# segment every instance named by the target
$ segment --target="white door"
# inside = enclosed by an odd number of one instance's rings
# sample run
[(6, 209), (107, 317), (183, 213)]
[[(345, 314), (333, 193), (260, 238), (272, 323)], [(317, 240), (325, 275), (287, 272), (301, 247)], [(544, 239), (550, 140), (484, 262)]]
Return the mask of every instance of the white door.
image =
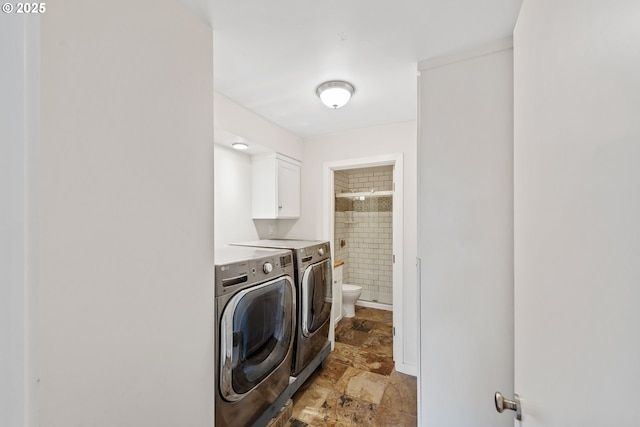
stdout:
[(515, 389), (522, 399), (523, 427), (640, 426), (640, 322), (640, 4), (637, 0), (587, 1), (525, 0), (514, 35), (515, 109), (514, 181), (515, 209)]
[(300, 166), (293, 164), (281, 159), (277, 159), (278, 201), (277, 212), (277, 216), (281, 218), (296, 218), (300, 216)]
[(513, 394), (513, 125), (513, 52), (509, 40), (456, 57), (444, 65), (442, 60), (421, 63), (420, 92), (420, 216), (419, 255), (421, 259), (421, 318), (420, 414), (423, 427), (505, 427), (513, 424), (507, 416), (498, 414), (493, 406), (493, 395), (497, 389), (506, 394)]

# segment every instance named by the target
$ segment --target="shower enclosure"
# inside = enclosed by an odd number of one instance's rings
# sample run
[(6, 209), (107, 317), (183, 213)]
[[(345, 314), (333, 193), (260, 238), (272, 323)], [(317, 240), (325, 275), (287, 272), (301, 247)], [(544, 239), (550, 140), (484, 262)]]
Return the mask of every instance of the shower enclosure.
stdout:
[(393, 166), (381, 166), (379, 167), (334, 171), (335, 208), (334, 251), (335, 259), (345, 261), (343, 272), (343, 282), (362, 286), (362, 292), (359, 301), (392, 305), (393, 275), (392, 224)]

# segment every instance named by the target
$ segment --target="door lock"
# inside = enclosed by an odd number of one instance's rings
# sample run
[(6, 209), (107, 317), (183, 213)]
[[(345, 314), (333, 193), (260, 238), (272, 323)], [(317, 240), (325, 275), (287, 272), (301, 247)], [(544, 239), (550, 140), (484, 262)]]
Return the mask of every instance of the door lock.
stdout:
[(512, 410), (516, 412), (515, 419), (519, 421), (522, 420), (522, 416), (520, 399), (518, 394), (514, 394), (514, 400), (510, 400), (505, 398), (500, 392), (496, 392), (494, 398), (496, 410), (501, 413), (506, 409)]

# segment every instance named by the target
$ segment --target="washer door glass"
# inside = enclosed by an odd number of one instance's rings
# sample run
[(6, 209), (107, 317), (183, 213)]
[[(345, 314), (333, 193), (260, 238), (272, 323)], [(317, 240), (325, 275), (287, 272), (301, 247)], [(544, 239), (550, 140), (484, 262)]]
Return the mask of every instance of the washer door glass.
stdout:
[(242, 395), (252, 390), (282, 363), (291, 349), (293, 335), (295, 302), (293, 281), (288, 275), (278, 279), (239, 291), (226, 305), (220, 323), (221, 393), (226, 400), (233, 401), (240, 399)]
[(331, 259), (325, 260), (307, 267), (304, 273), (302, 283), (302, 332), (305, 337), (309, 337), (326, 322), (329, 318), (331, 310), (331, 305), (330, 301), (331, 295), (332, 278)]

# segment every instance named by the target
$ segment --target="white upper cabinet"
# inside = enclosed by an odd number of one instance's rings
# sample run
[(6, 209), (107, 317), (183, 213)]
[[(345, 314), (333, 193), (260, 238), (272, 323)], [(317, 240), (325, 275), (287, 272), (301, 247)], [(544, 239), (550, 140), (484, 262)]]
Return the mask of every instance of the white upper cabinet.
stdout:
[(277, 153), (264, 156), (253, 156), (252, 161), (252, 218), (257, 219), (294, 219), (300, 217), (300, 162)]

